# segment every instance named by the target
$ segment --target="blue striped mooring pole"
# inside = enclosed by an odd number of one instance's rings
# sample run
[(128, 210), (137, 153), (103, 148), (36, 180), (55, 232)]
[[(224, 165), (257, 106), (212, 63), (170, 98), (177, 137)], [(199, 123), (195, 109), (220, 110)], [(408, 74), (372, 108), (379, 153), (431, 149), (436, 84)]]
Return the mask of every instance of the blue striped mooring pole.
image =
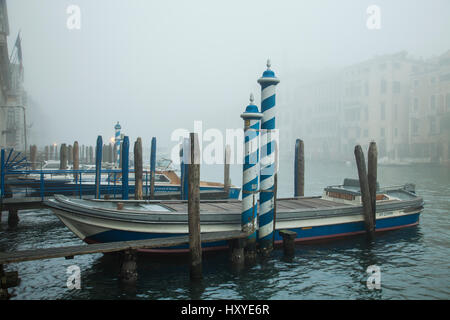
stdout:
[(118, 169), (120, 166), (120, 160), (121, 162), (120, 153), (121, 134), (121, 126), (118, 121), (114, 128), (115, 130), (115, 140), (117, 156), (117, 160), (116, 165)]
[(276, 78), (275, 73), (270, 69), (271, 65), (269, 59), (267, 62), (267, 69), (257, 81), (261, 86), (261, 111), (263, 115), (261, 125), (261, 142), (260, 193), (260, 213), (258, 219), (259, 224), (258, 235), (258, 241), (261, 252), (270, 252), (273, 247), (274, 203), (274, 186), (275, 164), (275, 139), (278, 135), (275, 135), (275, 89), (280, 80)]
[(259, 177), (259, 140), (260, 120), (263, 116), (259, 111), (257, 106), (253, 104), (254, 99), (252, 93), (250, 96), (250, 103), (246, 108), (245, 112), (241, 114), (241, 117), (244, 121), (244, 138), (245, 136), (244, 149), (243, 180), (242, 187), (242, 210), (241, 221), (242, 231), (250, 233), (247, 239), (247, 246), (248, 250), (254, 250), (256, 247), (256, 236), (258, 209)]

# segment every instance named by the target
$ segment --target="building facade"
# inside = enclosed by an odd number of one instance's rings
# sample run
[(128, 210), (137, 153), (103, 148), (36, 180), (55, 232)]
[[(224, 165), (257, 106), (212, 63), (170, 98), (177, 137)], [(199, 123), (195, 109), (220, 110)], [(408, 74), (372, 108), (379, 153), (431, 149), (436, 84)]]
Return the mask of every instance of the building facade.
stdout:
[(427, 162), (450, 164), (450, 50), (448, 52), (437, 58), (423, 65), (422, 67), (412, 74), (411, 78), (410, 115), (409, 119), (410, 127), (410, 145), (411, 157)]
[(370, 141), (377, 141), (379, 161), (386, 163), (398, 163), (406, 161), (447, 163), (449, 158), (449, 122), (450, 98), (449, 94), (450, 78), (450, 52), (429, 62), (410, 58), (406, 52), (399, 53), (380, 56), (331, 72), (298, 87), (295, 101), (290, 106), (290, 116), (297, 125), (290, 127), (294, 135), (305, 140), (306, 148), (312, 158), (335, 160), (352, 160), (355, 145), (360, 144), (364, 151), (368, 149)]

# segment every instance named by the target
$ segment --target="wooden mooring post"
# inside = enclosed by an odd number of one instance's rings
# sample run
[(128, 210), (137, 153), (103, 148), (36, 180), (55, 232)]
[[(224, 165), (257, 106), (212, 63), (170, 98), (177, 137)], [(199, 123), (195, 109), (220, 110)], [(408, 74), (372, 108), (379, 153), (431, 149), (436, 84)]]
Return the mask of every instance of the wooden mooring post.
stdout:
[(369, 146), (368, 153), (368, 181), (369, 189), (371, 200), (371, 217), (374, 230), (376, 225), (376, 204), (377, 182), (377, 159), (378, 155), (376, 142), (372, 141)]
[(62, 170), (66, 170), (67, 168), (68, 159), (67, 158), (67, 147), (65, 143), (63, 143), (60, 148), (60, 169)]
[(295, 149), (294, 172), (294, 197), (304, 197), (304, 173), (305, 169), (304, 152), (304, 144), (302, 140), (298, 139), (296, 140)]
[(18, 271), (14, 271), (6, 272), (4, 270), (3, 264), (0, 264), (0, 300), (6, 300), (10, 298), (11, 296), (8, 292), (8, 288), (10, 288), (18, 286), (20, 282), (20, 277), (19, 279)]
[(134, 159), (135, 181), (135, 200), (142, 200), (143, 198), (143, 173), (142, 152), (142, 141), (140, 137), (138, 137), (134, 145)]
[(137, 255), (136, 250), (129, 249), (131, 250), (126, 250), (121, 253), (121, 263), (119, 277), (122, 282), (129, 285), (134, 285), (137, 280), (138, 276), (137, 269)]
[(230, 179), (230, 165), (231, 149), (230, 145), (227, 144), (225, 148), (224, 161), (224, 190), (227, 195), (227, 199), (228, 198), (230, 187), (231, 182)]
[(16, 228), (20, 220), (18, 214), (18, 209), (12, 208), (8, 210), (8, 226), (11, 228)]
[[(73, 145), (73, 170), (79, 170), (80, 157), (79, 156), (79, 146), (78, 141), (75, 141)], [(79, 182), (78, 181), (78, 173), (75, 173), (74, 175), (75, 183)]]
[(37, 146), (35, 145), (31, 145), (30, 148), (30, 154), (31, 170), (36, 170), (37, 156)]
[(69, 165), (73, 165), (73, 147), (72, 145), (68, 145), (67, 150), (67, 155), (68, 163)]
[(188, 156), (190, 160), (188, 164), (189, 167), (188, 172), (188, 216), (189, 238), (190, 260), (190, 278), (194, 280), (202, 278), (202, 256), (200, 228), (200, 154), (198, 136), (196, 133), (190, 133), (190, 149), (183, 152), (190, 151)]
[(156, 164), (156, 137), (153, 137), (151, 142), (151, 146), (150, 165), (150, 199), (154, 201), (155, 193), (155, 184)]
[(363, 212), (365, 227), (367, 234), (370, 238), (373, 237), (375, 231), (374, 226), (372, 214), (371, 199), (365, 161), (364, 154), (360, 145), (356, 145), (354, 151), (358, 172), (360, 186), (361, 198), (363, 208)]
[(290, 257), (294, 255), (295, 251), (295, 239), (297, 235), (297, 233), (293, 231), (289, 230), (280, 230), (279, 233), (283, 240), (283, 245), (284, 255)]

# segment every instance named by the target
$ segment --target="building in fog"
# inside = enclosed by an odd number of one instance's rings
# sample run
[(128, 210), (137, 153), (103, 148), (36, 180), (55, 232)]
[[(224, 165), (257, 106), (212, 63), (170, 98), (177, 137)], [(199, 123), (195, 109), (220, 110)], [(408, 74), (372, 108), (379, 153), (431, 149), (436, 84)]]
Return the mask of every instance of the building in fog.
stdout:
[(399, 53), (380, 56), (314, 78), (297, 88), (295, 102), (290, 104), (289, 118), (297, 125), (291, 125), (292, 135), (300, 137), (305, 140), (307, 153), (312, 157), (318, 159), (352, 160), (354, 147), (359, 143), (366, 151), (371, 140), (377, 142), (380, 162), (393, 162), (424, 159), (428, 161), (449, 162), (449, 118), (450, 52), (432, 61), (426, 61), (410, 58), (405, 51)]
[(450, 164), (450, 50), (447, 53), (426, 63), (413, 73), (411, 79), (410, 114), (409, 120), (410, 132), (410, 145), (411, 157), (427, 162), (443, 163)]
[(379, 159), (399, 160), (409, 156), (409, 126), (408, 121), (410, 85), (410, 76), (421, 64), (422, 62), (408, 58), (406, 52), (401, 52), (397, 54), (379, 56), (364, 62), (345, 68), (342, 77), (343, 84), (341, 119), (341, 143), (343, 155), (353, 156), (354, 145), (359, 144), (367, 151), (370, 141), (377, 141)]
[(26, 123), (26, 103), (27, 105), (26, 93), (23, 88), (23, 71), (21, 45), (21, 40), (19, 35), (10, 56), (7, 43), (9, 32), (9, 26), (6, 0), (0, 0), (0, 148), (13, 148), (17, 150), (25, 150), (27, 146)]

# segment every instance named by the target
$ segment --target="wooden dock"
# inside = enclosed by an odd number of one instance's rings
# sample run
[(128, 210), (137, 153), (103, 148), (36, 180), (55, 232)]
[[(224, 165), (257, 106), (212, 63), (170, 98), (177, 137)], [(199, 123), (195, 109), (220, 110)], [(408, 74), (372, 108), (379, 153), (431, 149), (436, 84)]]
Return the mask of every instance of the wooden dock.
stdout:
[[(36, 197), (21, 197), (3, 198), (1, 205), (1, 210), (4, 211), (15, 210), (19, 210), (38, 209), (45, 208), (44, 201), (50, 199), (54, 198), (53, 194), (52, 196)], [(228, 194), (223, 191), (218, 190), (216, 191), (204, 191), (200, 192), (200, 198), (203, 200), (227, 200)], [(168, 192), (166, 193), (157, 193), (153, 196), (155, 200), (178, 200), (180, 196), (179, 192)], [(85, 195), (82, 199), (95, 199), (94, 195), (87, 196)], [(112, 200), (123, 201), (123, 200), (119, 198), (113, 199), (111, 194), (108, 200)], [(149, 197), (144, 196), (144, 201), (151, 197)], [(75, 198), (79, 198), (77, 195)]]
[[(0, 265), (28, 261), (47, 259), (66, 257), (71, 259), (73, 256), (97, 253), (107, 253), (131, 250), (147, 249), (176, 246), (189, 243), (189, 235), (180, 236), (160, 238), (145, 240), (130, 241), (114, 242), (95, 244), (62, 247), (34, 249), (12, 252), (6, 252), (0, 253)], [(241, 239), (247, 237), (246, 233), (239, 231), (233, 231), (231, 232), (222, 232), (206, 233), (201, 235), (201, 243), (228, 240)]]

